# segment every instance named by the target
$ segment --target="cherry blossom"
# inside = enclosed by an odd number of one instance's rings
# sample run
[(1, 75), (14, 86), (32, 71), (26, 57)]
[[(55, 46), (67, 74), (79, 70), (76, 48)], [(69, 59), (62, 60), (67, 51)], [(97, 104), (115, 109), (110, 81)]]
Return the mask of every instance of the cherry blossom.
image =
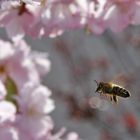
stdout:
[(50, 70), (51, 64), (49, 60), (48, 59), (48, 54), (47, 53), (39, 52), (35, 52), (35, 51), (31, 54), (31, 58), (35, 65), (36, 69), (41, 76), (42, 76), (49, 72)]
[(50, 62), (47, 58), (47, 54), (46, 53), (32, 52), (31, 51), (29, 47), (25, 42), (21, 40), (16, 42), (12, 44), (10, 42), (6, 42), (1, 40), (0, 43), (0, 51), (4, 53), (1, 53), (0, 56), (0, 77), (3, 82), (10, 80), (16, 86), (17, 90), (21, 88), (26, 82), (31, 80), (31, 81), (35, 83), (39, 83), (40, 79), (40, 76), (45, 74), (49, 71), (50, 67)]
[(104, 18), (103, 18), (107, 28), (109, 28), (114, 32), (119, 32), (123, 30), (125, 28), (130, 24), (132, 23), (133, 24), (138, 24), (139, 22), (138, 9), (140, 6), (140, 4), (138, 0), (126, 0), (120, 1), (122, 0), (110, 0), (106, 3), (105, 7), (105, 11)]
[(9, 81), (13, 83), (17, 89), (17, 90), (21, 88), (24, 84), (26, 82), (30, 80), (36, 82), (34, 83), (39, 83), (39, 75), (32, 60), (31, 60), (29, 56), (30, 52), (30, 50), (26, 43), (23, 41), (19, 41), (13, 44), (0, 40), (0, 51), (4, 53), (0, 53), (0, 67), (1, 71), (0, 72), (0, 76), (1, 80), (5, 83), (5, 82), (9, 82)]
[(20, 114), (18, 115), (17, 116), (17, 124), (19, 129), (24, 130), (24, 132), (25, 132), (35, 138), (40, 138), (44, 136), (47, 132), (51, 131), (53, 127), (53, 123), (51, 119), (48, 115), (54, 108), (54, 104), (53, 100), (49, 97), (51, 93), (49, 89), (46, 88), (48, 87), (42, 86), (35, 86), (31, 84), (33, 83), (28, 83), (21, 91), (19, 96), (17, 98), (19, 109)]
[(139, 14), (140, 2), (137, 0), (122, 0), (124, 1), (118, 0), (88, 0), (90, 1), (82, 0), (52, 0), (23, 0), (20, 2), (16, 1), (9, 4), (5, 4), (0, 12), (0, 26), (5, 28), (7, 32), (9, 37), (14, 40), (22, 38), (26, 35), (29, 35), (33, 37), (40, 37), (45, 36), (54, 37), (58, 35), (61, 35), (64, 31), (77, 29), (86, 28), (86, 30), (96, 34), (102, 34), (106, 29), (110, 29), (114, 32), (120, 32), (130, 24), (139, 25), (140, 21), (139, 18)]
[[(32, 11), (30, 9), (32, 8), (27, 8), (26, 4), (24, 3), (20, 4), (18, 3), (14, 4), (12, 3), (7, 10), (7, 8), (4, 8), (4, 9), (0, 11), (0, 26), (2, 27), (4, 26), (7, 32), (8, 36), (14, 40), (21, 39), (25, 34), (29, 32), (30, 27), (34, 21), (35, 20), (35, 16), (34, 18)], [(34, 7), (32, 6), (30, 5), (30, 7)]]

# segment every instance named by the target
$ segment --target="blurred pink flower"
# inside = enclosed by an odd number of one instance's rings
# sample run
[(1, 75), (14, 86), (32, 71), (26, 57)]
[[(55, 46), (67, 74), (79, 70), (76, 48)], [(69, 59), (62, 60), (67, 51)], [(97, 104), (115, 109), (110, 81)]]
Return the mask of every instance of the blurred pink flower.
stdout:
[(103, 19), (104, 9), (105, 1), (103, 0), (102, 1), (96, 0), (91, 0), (85, 3), (87, 3), (87, 9), (85, 11), (86, 15), (85, 13), (86, 17), (86, 22), (85, 22), (87, 30), (88, 31), (92, 33), (94, 33), (98, 35), (104, 32), (105, 28), (104, 22)]
[(31, 58), (35, 65), (36, 69), (41, 76), (49, 72), (50, 70), (51, 64), (49, 60), (48, 61), (48, 57), (47, 53), (39, 52), (34, 52), (31, 54)]
[(2, 9), (0, 13), (0, 26), (5, 28), (7, 32), (9, 37), (14, 40), (17, 39), (21, 39), (25, 35), (29, 35), (33, 37), (40, 37), (44, 36), (55, 37), (62, 34), (64, 31), (85, 28), (85, 26), (87, 30), (96, 34), (102, 34), (106, 28), (110, 29), (114, 32), (120, 32), (130, 24), (136, 25), (140, 24), (140, 16), (139, 12), (140, 4), (139, 0), (100, 0), (88, 0), (90, 1), (82, 0), (26, 0), (22, 0), (22, 3), (16, 2), (10, 2), (10, 4), (5, 4)]
[(42, 25), (44, 28), (44, 35), (53, 36), (59, 35), (63, 33), (63, 31), (71, 29), (81, 28), (82, 27), (81, 20), (81, 15), (79, 7), (75, 1), (76, 0), (69, 0), (65, 1), (61, 0), (55, 1), (56, 0), (52, 1), (48, 1), (46, 4), (46, 5), (42, 11), (41, 16), (41, 21)]
[[(0, 26), (5, 27), (9, 37), (14, 40), (22, 38), (25, 34), (29, 35), (33, 37), (50, 36), (54, 36), (62, 34), (64, 30), (79, 28), (83, 27), (82, 22), (82, 18), (80, 10), (81, 7), (79, 6), (75, 0), (61, 1), (63, 0), (57, 1), (46, 1), (46, 2), (42, 0), (41, 2), (45, 3), (41, 6), (37, 6), (29, 4), (24, 3), (20, 4), (17, 4), (8, 8), (7, 7), (2, 10), (0, 14)], [(31, 2), (31, 0), (24, 0), (28, 3), (27, 1)]]
[(17, 116), (17, 125), (20, 131), (26, 132), (26, 136), (28, 134), (33, 137), (37, 139), (41, 138), (42, 137), (47, 134), (47, 133), (53, 129), (53, 123), (51, 119), (48, 115), (54, 108), (54, 104), (53, 100), (51, 100), (49, 96), (50, 96), (51, 92), (50, 91), (47, 87), (41, 85), (39, 86), (35, 86), (31, 83), (28, 83), (21, 91), (19, 97), (18, 95), (17, 99), (19, 106), (19, 110), (20, 114), (18, 115)]
[(7, 42), (0, 40), (0, 52), (3, 52), (1, 53), (0, 54), (0, 78), (3, 82), (4, 83), (9, 79), (14, 83), (17, 89), (23, 88), (22, 87), (27, 81), (31, 81), (34, 83), (39, 83), (39, 74), (35, 67), (35, 65), (30, 56), (31, 51), (28, 45), (23, 41), (19, 41), (15, 43), (11, 44), (8, 42)]
[(10, 8), (3, 8), (5, 9), (1, 10), (0, 15), (0, 25), (1, 27), (5, 27), (5, 28), (7, 32), (9, 37), (14, 40), (21, 39), (26, 33), (27, 35), (29, 31), (30, 33), (30, 28), (35, 19), (34, 14), (34, 9), (36, 9), (36, 6), (26, 5), (25, 3), (21, 4), (15, 3), (17, 4), (12, 5), (14, 2), (8, 7)]
[(140, 1), (137, 0), (134, 4), (133, 9), (134, 11), (133, 16), (131, 20), (131, 24), (135, 25), (139, 25), (140, 23)]
[(104, 18), (103, 18), (106, 25), (106, 28), (108, 28), (112, 30), (114, 32), (119, 32), (123, 30), (125, 28), (130, 24), (132, 23), (135, 24), (140, 23), (139, 18), (138, 20), (139, 16), (138, 13), (138, 9), (140, 6), (140, 2), (139, 4), (138, 0), (110, 0), (106, 3), (104, 13)]
[(101, 18), (97, 18), (97, 19), (92, 15), (91, 15), (87, 18), (86, 27), (87, 32), (97, 34), (98, 35), (103, 33), (105, 29), (105, 25), (103, 20)]

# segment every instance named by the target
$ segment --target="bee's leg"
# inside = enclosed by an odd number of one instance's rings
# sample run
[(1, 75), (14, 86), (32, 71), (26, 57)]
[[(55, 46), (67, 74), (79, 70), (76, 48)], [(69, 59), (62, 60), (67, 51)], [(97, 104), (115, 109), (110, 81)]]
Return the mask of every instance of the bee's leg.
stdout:
[(112, 96), (110, 96), (110, 100), (112, 101)]
[(118, 100), (117, 96), (113, 95), (113, 99), (116, 104), (118, 101)]

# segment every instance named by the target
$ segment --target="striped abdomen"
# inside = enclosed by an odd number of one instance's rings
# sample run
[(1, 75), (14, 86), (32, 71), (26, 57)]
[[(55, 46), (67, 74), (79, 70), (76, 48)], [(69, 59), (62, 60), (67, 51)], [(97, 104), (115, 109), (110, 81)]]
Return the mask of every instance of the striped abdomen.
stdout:
[(113, 93), (118, 96), (126, 98), (126, 97), (130, 97), (130, 93), (125, 89), (121, 87), (114, 86), (112, 90), (112, 94)]

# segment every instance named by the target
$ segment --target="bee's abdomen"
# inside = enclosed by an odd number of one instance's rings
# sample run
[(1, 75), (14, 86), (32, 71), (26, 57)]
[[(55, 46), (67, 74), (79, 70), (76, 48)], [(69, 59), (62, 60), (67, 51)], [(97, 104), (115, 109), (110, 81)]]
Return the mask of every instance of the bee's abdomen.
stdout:
[(113, 93), (118, 96), (126, 98), (126, 97), (130, 97), (130, 95), (129, 91), (126, 90), (126, 89), (119, 87), (115, 86), (114, 88), (113, 86)]

